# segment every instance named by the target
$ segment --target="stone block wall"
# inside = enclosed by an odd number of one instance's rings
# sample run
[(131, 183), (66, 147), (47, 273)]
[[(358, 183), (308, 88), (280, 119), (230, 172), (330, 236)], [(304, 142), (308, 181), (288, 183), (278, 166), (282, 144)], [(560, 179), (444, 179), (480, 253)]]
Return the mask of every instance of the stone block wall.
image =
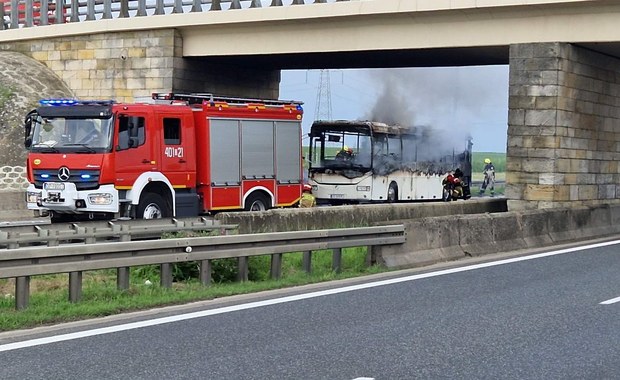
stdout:
[(507, 156), (506, 193), (509, 210), (585, 206), (620, 203), (620, 174), (618, 163), (620, 156), (620, 60), (565, 43), (545, 43), (541, 44), (519, 44), (510, 46), (510, 82)]
[(112, 99), (123, 102), (130, 102), (148, 97), (154, 92), (208, 92), (228, 96), (260, 98), (278, 98), (280, 74), (278, 70), (255, 68), (249, 63), (243, 67), (221, 64), (209, 63), (206, 58), (183, 58), (182, 53), (182, 37), (179, 32), (173, 29), (98, 34), (0, 44), (0, 50), (20, 52), (44, 64), (54, 71), (80, 99)]

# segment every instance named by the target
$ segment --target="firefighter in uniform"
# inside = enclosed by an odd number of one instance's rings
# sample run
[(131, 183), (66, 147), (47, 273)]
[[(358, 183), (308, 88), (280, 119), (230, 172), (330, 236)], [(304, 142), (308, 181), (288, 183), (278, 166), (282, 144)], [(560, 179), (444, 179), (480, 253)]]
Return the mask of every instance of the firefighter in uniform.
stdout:
[(301, 199), (299, 203), (299, 207), (304, 208), (316, 207), (316, 200), (312, 193), (312, 188), (309, 184), (304, 184), (303, 187), (303, 193)]
[(353, 157), (353, 149), (345, 145), (337, 154), (336, 157), (336, 159), (343, 160), (351, 160)]
[(485, 165), (483, 170), (484, 178), (483, 182), (481, 186), (479, 195), (483, 195), (488, 186), (490, 191), (491, 196), (494, 196), (495, 173), (495, 169), (493, 164), (489, 158), (485, 158), (484, 162)]

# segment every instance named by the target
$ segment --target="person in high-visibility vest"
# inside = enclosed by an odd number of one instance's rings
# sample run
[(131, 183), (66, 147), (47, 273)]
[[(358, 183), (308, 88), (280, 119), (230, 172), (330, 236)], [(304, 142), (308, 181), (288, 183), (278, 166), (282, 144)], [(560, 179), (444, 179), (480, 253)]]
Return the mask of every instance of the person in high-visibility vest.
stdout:
[(491, 196), (494, 196), (495, 173), (495, 169), (493, 164), (489, 158), (485, 158), (484, 162), (485, 165), (483, 170), (484, 178), (483, 182), (481, 186), (479, 195), (483, 195), (488, 186), (490, 191)]
[(303, 187), (303, 191), (301, 199), (299, 203), (299, 207), (304, 208), (316, 207), (316, 200), (312, 193), (312, 188), (310, 185), (306, 184)]

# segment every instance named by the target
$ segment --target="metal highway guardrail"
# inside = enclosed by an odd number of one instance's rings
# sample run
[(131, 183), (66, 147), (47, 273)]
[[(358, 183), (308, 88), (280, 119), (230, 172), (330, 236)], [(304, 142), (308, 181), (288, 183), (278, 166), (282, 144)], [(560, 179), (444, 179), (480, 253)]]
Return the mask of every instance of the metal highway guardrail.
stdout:
[(281, 0), (175, 0), (171, 1), (157, 0), (57, 0), (53, 1), (31, 0), (4, 0), (4, 7), (0, 7), (0, 19), (4, 20), (0, 25), (0, 29), (12, 29), (42, 25), (69, 23), (105, 19), (137, 17), (178, 13), (230, 10), (236, 10), (248, 8), (273, 7), (326, 3), (345, 1), (360, 1), (358, 0), (291, 0), (285, 3)]
[(48, 247), (28, 247), (7, 249), (0, 252), (0, 278), (15, 278), (15, 308), (19, 310), (28, 307), (30, 276), (50, 274), (69, 273), (69, 300), (76, 303), (81, 297), (82, 271), (117, 268), (117, 286), (119, 290), (129, 289), (129, 266), (160, 264), (160, 283), (162, 287), (172, 287), (172, 264), (183, 262), (198, 262), (201, 283), (208, 286), (211, 281), (211, 259), (238, 258), (238, 280), (245, 281), (248, 277), (248, 260), (249, 256), (271, 255), (271, 278), (280, 279), (282, 254), (303, 251), (303, 268), (310, 273), (312, 251), (332, 249), (332, 267), (336, 272), (341, 270), (341, 248), (368, 246), (367, 262), (371, 262), (373, 246), (405, 243), (406, 238), (404, 224), (384, 226), (284, 232), (155, 240), (82, 244), (70, 244)]
[(109, 240), (128, 241), (149, 238), (160, 238), (163, 233), (172, 233), (184, 231), (213, 231), (223, 235), (235, 233), (237, 229), (237, 225), (223, 225), (218, 221), (211, 219), (200, 217), (198, 218), (137, 220), (115, 221), (106, 221), (36, 225), (27, 225), (0, 227), (0, 256), (2, 252), (1, 248), (13, 249), (34, 244), (44, 244), (52, 246), (80, 241), (87, 243), (93, 243), (99, 240)]

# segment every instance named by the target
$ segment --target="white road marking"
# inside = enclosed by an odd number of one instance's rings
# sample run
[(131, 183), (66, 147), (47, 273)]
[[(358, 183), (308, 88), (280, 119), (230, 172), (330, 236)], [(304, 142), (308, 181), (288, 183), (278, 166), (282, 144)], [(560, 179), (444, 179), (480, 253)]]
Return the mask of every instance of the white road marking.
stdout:
[(148, 320), (77, 332), (42, 338), (28, 340), (0, 345), (0, 352), (8, 351), (94, 336), (141, 328), (221, 314), (238, 311), (320, 297), (404, 282), (412, 281), (496, 266), (541, 258), (570, 253), (577, 251), (620, 244), (620, 240), (611, 241), (576, 247), (568, 248), (554, 251), (478, 264), (426, 273), (355, 285), (278, 298), (219, 308)]
[(615, 303), (620, 302), (620, 297), (618, 297), (605, 301), (604, 301), (599, 304), (607, 305)]
[(354, 380), (375, 380), (374, 378), (364, 377), (360, 377), (353, 379)]

